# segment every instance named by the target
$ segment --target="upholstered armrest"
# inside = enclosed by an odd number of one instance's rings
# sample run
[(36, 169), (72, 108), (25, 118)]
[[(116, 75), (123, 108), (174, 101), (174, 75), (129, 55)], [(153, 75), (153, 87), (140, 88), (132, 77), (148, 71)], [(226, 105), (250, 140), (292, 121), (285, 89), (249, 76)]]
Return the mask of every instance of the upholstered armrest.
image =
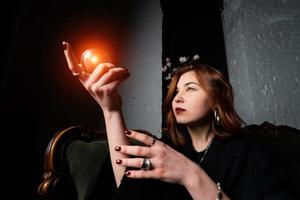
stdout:
[(254, 124), (250, 125), (244, 127), (243, 130), (249, 133), (253, 133), (258, 134), (262, 137), (265, 137), (276, 146), (287, 153), (286, 156), (288, 156), (297, 167), (300, 174), (300, 153), (299, 149), (300, 141), (300, 130), (293, 127), (288, 126), (284, 125), (275, 125), (266, 121), (265, 122), (259, 125)]
[[(102, 164), (109, 161), (109, 165), (111, 166), (107, 141), (107, 137), (105, 132), (90, 130), (80, 126), (73, 126), (60, 131), (55, 134), (49, 143), (45, 153), (44, 162), (44, 174), (42, 183), (38, 186), (38, 193), (45, 198), (58, 200), (59, 199), (87, 200), (95, 186), (99, 174), (108, 173), (113, 174), (112, 170), (102, 173)], [(136, 145), (144, 145), (139, 142), (134, 140), (130, 140), (131, 144)], [(139, 130), (135, 129), (135, 130), (145, 134), (151, 134), (144, 130)], [(113, 179), (113, 175), (107, 177)], [(107, 181), (113, 183), (113, 181)]]
[(299, 191), (300, 185), (300, 153), (299, 149), (300, 143), (300, 130), (293, 127), (288, 126), (284, 125), (275, 125), (266, 121), (260, 125), (252, 124), (254, 125), (249, 125), (243, 128), (243, 130), (249, 133), (257, 134), (261, 137), (265, 138), (267, 142), (271, 143), (274, 148), (274, 153), (281, 162), (286, 164), (286, 169), (291, 175), (289, 182), (293, 182), (291, 190), (295, 191)]
[(106, 133), (104, 132), (88, 130), (80, 126), (72, 126), (56, 133), (49, 143), (45, 153), (44, 162), (44, 174), (42, 183), (38, 186), (38, 193), (46, 198), (53, 199), (77, 199), (84, 200), (89, 193), (90, 187), (95, 183), (99, 170), (101, 170), (101, 165), (108, 154), (108, 148), (106, 138)]
[(69, 165), (69, 169), (70, 177), (75, 186), (77, 193), (78, 200), (82, 200), (87, 199), (93, 189), (95, 184), (102, 165), (109, 153), (107, 141), (94, 141), (89, 143), (82, 141), (74, 141), (68, 146), (67, 151), (67, 158)]

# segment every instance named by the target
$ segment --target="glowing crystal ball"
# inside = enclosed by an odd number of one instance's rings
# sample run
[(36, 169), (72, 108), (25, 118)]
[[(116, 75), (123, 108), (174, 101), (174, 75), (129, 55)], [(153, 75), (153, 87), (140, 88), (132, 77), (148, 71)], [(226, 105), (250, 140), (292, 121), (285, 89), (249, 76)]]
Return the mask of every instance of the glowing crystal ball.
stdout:
[(81, 62), (82, 66), (86, 72), (91, 73), (92, 73), (95, 68), (101, 63), (111, 63), (111, 60), (108, 54), (105, 52), (101, 50), (97, 49), (88, 49), (84, 51), (81, 56)]

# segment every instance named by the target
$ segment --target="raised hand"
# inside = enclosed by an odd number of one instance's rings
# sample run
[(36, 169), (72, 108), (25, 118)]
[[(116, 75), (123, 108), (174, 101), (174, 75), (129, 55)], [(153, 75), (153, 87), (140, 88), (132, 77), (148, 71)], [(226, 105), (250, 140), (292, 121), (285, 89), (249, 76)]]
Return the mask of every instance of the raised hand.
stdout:
[(129, 77), (129, 73), (127, 69), (121, 67), (117, 67), (110, 63), (100, 63), (94, 70), (91, 74), (85, 72), (83, 68), (79, 62), (78, 62), (74, 52), (70, 44), (66, 42), (63, 42), (64, 49), (64, 53), (70, 70), (74, 76), (78, 77), (78, 78), (85, 88), (93, 97), (100, 106), (104, 112), (110, 112), (116, 110), (120, 110), (122, 106), (122, 101), (120, 96), (117, 90), (118, 86)]

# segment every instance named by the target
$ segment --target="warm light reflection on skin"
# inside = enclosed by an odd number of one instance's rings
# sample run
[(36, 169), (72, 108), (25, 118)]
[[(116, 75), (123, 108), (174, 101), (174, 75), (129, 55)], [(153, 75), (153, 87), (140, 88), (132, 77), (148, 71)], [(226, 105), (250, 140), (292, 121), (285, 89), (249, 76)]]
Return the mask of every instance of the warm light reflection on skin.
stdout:
[(81, 62), (82, 66), (85, 70), (86, 72), (91, 73), (92, 73), (95, 68), (96, 68), (98, 64), (103, 63), (111, 63), (111, 60), (108, 54), (101, 50), (97, 49), (88, 49), (84, 51), (81, 56)]

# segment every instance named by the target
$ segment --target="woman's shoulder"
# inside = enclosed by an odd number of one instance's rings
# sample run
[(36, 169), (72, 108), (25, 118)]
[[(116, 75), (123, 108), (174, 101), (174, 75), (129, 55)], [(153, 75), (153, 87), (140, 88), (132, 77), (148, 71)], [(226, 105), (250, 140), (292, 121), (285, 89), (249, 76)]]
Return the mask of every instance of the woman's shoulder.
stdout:
[[(223, 151), (236, 152), (243, 152), (240, 150), (244, 149), (248, 149), (252, 147), (254, 148), (256, 146), (260, 146), (264, 147), (268, 142), (269, 144), (268, 138), (257, 132), (251, 132), (241, 129), (239, 132), (229, 137), (225, 138), (217, 137), (215, 138), (213, 143), (214, 143), (213, 148), (220, 148), (225, 150)], [(161, 135), (160, 140), (166, 144), (179, 151), (185, 151), (187, 147), (190, 151), (189, 145), (178, 146), (174, 145), (170, 136), (167, 132), (162, 132)]]
[(269, 154), (271, 153), (274, 146), (271, 141), (270, 137), (269, 137), (258, 132), (249, 132), (242, 129), (241, 130), (241, 131), (232, 136), (228, 138), (223, 139), (219, 139), (220, 141), (220, 148), (224, 149), (224, 151), (228, 151), (237, 155), (242, 154), (254, 154), (258, 153), (263, 154)]

